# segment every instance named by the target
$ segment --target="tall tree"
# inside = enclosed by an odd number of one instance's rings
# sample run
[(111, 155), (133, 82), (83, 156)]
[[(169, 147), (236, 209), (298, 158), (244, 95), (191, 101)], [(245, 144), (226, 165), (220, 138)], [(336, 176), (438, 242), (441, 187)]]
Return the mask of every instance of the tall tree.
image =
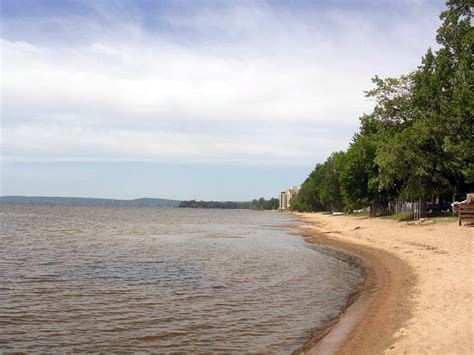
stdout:
[(351, 209), (371, 204), (371, 215), (375, 215), (379, 199), (395, 196), (412, 199), (420, 199), (423, 215), (427, 199), (436, 196), (469, 191), (474, 190), (474, 149), (472, 144), (474, 136), (474, 76), (473, 59), (474, 55), (473, 0), (449, 0), (446, 4), (448, 8), (439, 15), (443, 22), (436, 35), (440, 48), (434, 53), (430, 48), (422, 59), (421, 65), (414, 72), (399, 77), (382, 79), (377, 76), (373, 78), (374, 88), (366, 92), (366, 96), (376, 101), (373, 113), (362, 116), (360, 129), (346, 153), (333, 153), (324, 164), (318, 165), (305, 182), (297, 199), (297, 206), (311, 209), (323, 205), (330, 210), (344, 208)]
[(343, 199), (341, 193), (339, 179), (340, 181), (341, 168), (343, 165), (344, 155), (343, 151), (332, 153), (325, 162), (323, 166), (322, 176), (322, 180), (320, 183), (320, 200), (322, 204), (326, 206), (327, 211), (343, 211)]
[[(364, 133), (360, 132), (354, 136), (353, 141), (350, 146), (345, 155), (344, 162), (340, 169), (341, 171), (339, 181), (340, 181), (341, 191), (346, 209), (350, 210), (363, 208), (370, 205), (370, 216), (375, 217), (378, 206), (379, 187), (378, 186), (378, 168), (375, 163), (376, 146), (376, 135), (369, 132)], [(370, 117), (366, 116), (361, 119), (367, 119)]]
[(469, 0), (449, 0), (447, 4), (447, 9), (441, 13), (440, 17), (444, 22), (438, 30), (436, 39), (441, 46), (436, 55), (436, 74), (440, 83), (442, 83), (441, 93), (438, 98), (443, 121), (442, 129), (445, 133), (442, 146), (446, 152), (451, 154), (451, 159), (446, 167), (450, 170), (455, 192), (463, 180), (469, 184), (474, 184), (474, 153), (472, 142), (474, 135), (474, 70), (473, 66), (474, 46), (474, 30), (472, 26), (473, 16), (473, 2)]
[(302, 183), (300, 190), (296, 196), (292, 199), (290, 209), (298, 211), (321, 211), (325, 209), (320, 199), (321, 184), (323, 177), (323, 164), (317, 164), (306, 180)]

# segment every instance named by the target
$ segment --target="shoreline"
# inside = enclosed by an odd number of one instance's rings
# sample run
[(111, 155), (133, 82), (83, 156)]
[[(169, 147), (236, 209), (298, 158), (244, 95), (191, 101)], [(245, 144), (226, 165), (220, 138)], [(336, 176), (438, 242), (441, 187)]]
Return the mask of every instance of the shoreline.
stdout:
[[(322, 334), (307, 341), (296, 353), (303, 354), (354, 354), (381, 353), (391, 342), (392, 336), (400, 326), (409, 319), (410, 313), (396, 315), (395, 312), (390, 312), (391, 319), (397, 318), (391, 332), (381, 331), (379, 323), (379, 317), (385, 318), (385, 312), (397, 302), (386, 303), (387, 296), (392, 293), (397, 285), (394, 279), (398, 279), (404, 275), (414, 276), (409, 266), (402, 261), (385, 252), (369, 247), (365, 247), (345, 241), (338, 240), (332, 237), (329, 231), (314, 225), (302, 225), (295, 227), (299, 232), (294, 233), (303, 236), (308, 243), (316, 244), (332, 248), (356, 258), (364, 274), (364, 280), (361, 288), (357, 291), (338, 317), (322, 329)], [(398, 274), (393, 276), (384, 259), (389, 259), (390, 263), (398, 264)], [(411, 282), (398, 292), (406, 293), (411, 292), (415, 283)], [(371, 334), (370, 339), (365, 339), (367, 334)], [(376, 320), (372, 313), (376, 313)], [(297, 216), (299, 220), (305, 221)]]
[[(444, 287), (444, 278), (452, 278), (448, 271), (441, 280), (432, 279), (432, 274), (423, 270), (431, 270), (435, 264), (437, 273), (445, 263), (456, 264), (445, 257), (454, 252), (463, 249), (462, 256), (469, 261), (474, 233), (473, 228), (455, 229), (451, 227), (455, 222), (436, 225), (410, 225), (387, 220), (376, 220), (360, 217), (292, 213), (296, 218), (305, 224), (293, 227), (309, 242), (334, 248), (359, 259), (364, 270), (364, 282), (359, 292), (335, 320), (322, 330), (322, 335), (314, 337), (306, 342), (296, 353), (303, 354), (346, 354), (389, 353), (415, 353), (444, 352), (469, 353), (473, 348), (472, 344), (474, 324), (471, 320), (472, 313), (468, 306), (472, 300), (473, 286), (465, 285), (466, 277), (472, 281), (472, 263), (459, 272), (463, 278), (454, 283), (463, 291), (462, 298), (449, 298), (451, 289)], [(468, 314), (460, 319), (454, 314), (440, 314), (433, 309), (437, 306), (445, 310), (457, 302), (465, 305), (464, 312)], [(446, 239), (448, 232), (461, 234), (461, 245)], [(444, 332), (435, 329), (440, 318), (449, 322), (442, 324)], [(435, 294), (445, 302), (440, 304), (433, 296), (433, 287), (439, 288)], [(443, 242), (453, 250), (441, 250), (438, 245)], [(459, 339), (450, 337), (451, 333), (463, 335)], [(445, 299), (444, 294), (448, 294), (449, 304)], [(433, 303), (426, 307), (419, 307), (428, 303)], [(432, 288), (426, 288), (426, 282)], [(451, 331), (446, 333), (446, 326)]]

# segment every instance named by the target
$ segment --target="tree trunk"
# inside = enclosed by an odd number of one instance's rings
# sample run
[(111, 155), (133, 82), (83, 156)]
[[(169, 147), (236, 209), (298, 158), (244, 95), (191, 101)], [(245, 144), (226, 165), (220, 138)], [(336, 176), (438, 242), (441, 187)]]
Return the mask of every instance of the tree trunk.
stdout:
[(419, 218), (424, 218), (426, 217), (426, 213), (427, 205), (426, 198), (421, 198), (419, 202)]
[(375, 218), (377, 213), (378, 205), (378, 195), (377, 192), (374, 196), (372, 203), (370, 207), (370, 210), (369, 214), (371, 218)]
[(456, 193), (454, 191), (453, 196), (452, 203), (453, 201), (452, 208), (452, 214), (453, 218), (455, 216), (455, 212), (454, 205)]

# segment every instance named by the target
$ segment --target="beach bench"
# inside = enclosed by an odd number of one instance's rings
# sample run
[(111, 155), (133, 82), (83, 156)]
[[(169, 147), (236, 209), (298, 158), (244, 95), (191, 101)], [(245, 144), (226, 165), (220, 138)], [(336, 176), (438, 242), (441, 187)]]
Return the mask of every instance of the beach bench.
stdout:
[(469, 222), (474, 223), (474, 204), (460, 204), (459, 207), (459, 226), (461, 226), (463, 221), (464, 222)]

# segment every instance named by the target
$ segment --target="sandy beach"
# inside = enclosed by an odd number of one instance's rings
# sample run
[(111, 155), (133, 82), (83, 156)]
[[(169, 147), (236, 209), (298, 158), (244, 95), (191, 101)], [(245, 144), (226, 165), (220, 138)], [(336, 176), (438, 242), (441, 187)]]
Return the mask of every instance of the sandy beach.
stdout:
[(342, 249), (361, 259), (366, 272), (366, 280), (362, 292), (323, 339), (314, 344), (308, 343), (303, 353), (308, 354), (326, 353), (351, 354), (375, 354), (380, 353), (403, 354), (474, 354), (474, 321), (473, 317), (474, 271), (473, 251), (474, 227), (464, 226), (459, 228), (455, 220), (425, 220), (420, 223), (400, 222), (380, 218), (374, 219), (352, 216), (337, 216), (308, 213), (295, 213), (305, 223), (301, 228), (308, 241)]

